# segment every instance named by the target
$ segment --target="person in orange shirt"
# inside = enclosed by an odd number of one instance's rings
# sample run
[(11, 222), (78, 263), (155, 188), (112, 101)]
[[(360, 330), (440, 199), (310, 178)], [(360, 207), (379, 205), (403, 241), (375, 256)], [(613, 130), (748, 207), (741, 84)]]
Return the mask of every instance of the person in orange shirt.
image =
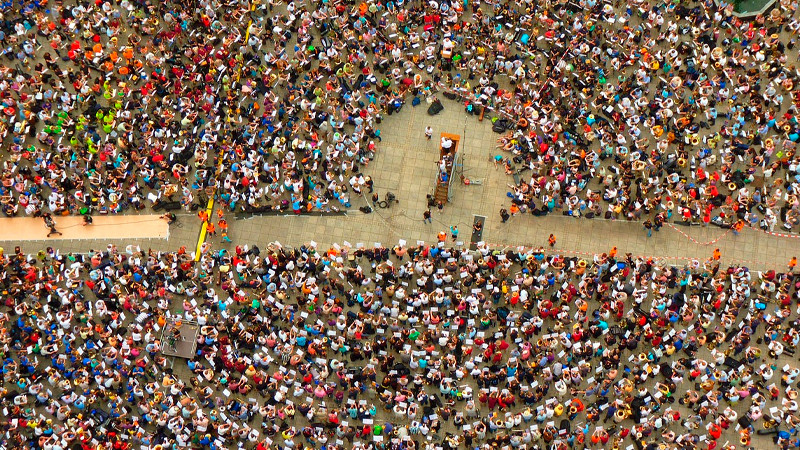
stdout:
[(445, 242), (447, 237), (446, 233), (444, 231), (440, 231), (437, 236), (438, 242)]
[(198, 216), (200, 219), (202, 224), (203, 221), (204, 222), (208, 221), (208, 213), (205, 211), (207, 210), (201, 210), (198, 212)]
[(556, 243), (556, 237), (553, 235), (555, 234), (550, 234), (548, 239), (548, 243), (550, 247), (554, 247)]
[(797, 264), (797, 258), (793, 256), (788, 265), (788, 267), (790, 272), (794, 272), (794, 270)]
[(732, 227), (733, 234), (738, 236), (744, 226), (744, 221), (740, 219), (735, 223)]
[(716, 248), (713, 252), (712, 257), (715, 261), (719, 261), (721, 257), (721, 254), (719, 248)]
[(228, 236), (227, 229), (228, 231), (228, 226), (227, 221), (223, 218), (222, 218), (218, 221), (217, 226), (219, 227), (222, 239), (226, 242), (231, 242), (231, 240)]
[(610, 258), (614, 258), (617, 254), (618, 251), (616, 246), (615, 246), (610, 250), (609, 255)]
[(210, 236), (215, 236), (216, 234), (216, 229), (213, 223), (214, 222), (209, 221), (207, 224), (207, 234)]

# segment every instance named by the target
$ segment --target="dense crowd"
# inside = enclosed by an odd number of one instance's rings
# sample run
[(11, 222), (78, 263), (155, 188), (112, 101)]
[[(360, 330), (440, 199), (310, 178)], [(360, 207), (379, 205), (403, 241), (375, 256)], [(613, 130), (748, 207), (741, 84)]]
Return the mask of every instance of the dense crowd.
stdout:
[[(61, 254), (51, 248), (28, 256), (19, 248), (1, 256), (3, 382), (0, 427), (3, 448), (77, 449), (267, 448), (429, 448), (689, 448), (798, 447), (797, 362), (792, 356), (800, 339), (798, 279), (792, 272), (752, 272), (743, 267), (722, 268), (715, 256), (680, 267), (610, 251), (587, 259), (565, 257), (538, 249), (493, 249), (481, 244), (475, 252), (439, 245), (408, 247), (402, 242), (394, 247), (319, 249), (312, 243), (293, 250), (272, 242), (267, 248), (239, 246), (230, 251), (205, 248), (198, 262), (185, 250), (159, 252), (113, 246), (85, 254)], [(164, 355), (186, 341), (193, 350), (184, 360)], [(189, 323), (199, 327), (197, 335), (187, 333)]]
[(488, 108), (497, 131), (510, 131), (500, 139), (501, 159), (509, 172), (521, 176), (510, 196), (522, 211), (541, 215), (556, 210), (575, 216), (667, 220), (794, 229), (799, 221), (797, 190), (797, 97), (796, 1), (781, 0), (767, 14), (745, 22), (732, 14), (733, 4), (711, 2), (664, 3), (642, 0), (623, 5), (591, 0), (512, 3), (500, 1), (409, 1), (255, 2), (204, 0), (186, 3), (135, 1), (18, 1), (4, 7), (0, 35), (5, 60), (0, 85), (3, 112), (0, 131), (10, 154), (4, 157), (0, 197), (5, 215), (113, 213), (150, 206), (192, 209), (214, 195), (226, 210), (334, 211), (349, 207), (371, 179), (363, 173), (379, 148), (381, 121), (410, 103), (433, 102), (438, 95), (458, 96), (473, 114)]
[[(468, 113), (489, 117), (500, 136), (491, 156), (517, 179), (502, 221), (523, 212), (639, 220), (657, 229), (667, 221), (796, 230), (800, 217), (798, 158), (797, 0), (781, 0), (765, 15), (743, 22), (725, 2), (483, 1), (355, 0), (291, 1), (10, 0), (0, 4), (1, 209), (6, 216), (119, 213), (151, 207), (191, 210), (216, 197), (220, 232), (227, 239), (224, 211), (338, 211), (373, 190), (368, 165), (380, 148), (382, 121), (406, 108), (456, 97)], [(41, 449), (344, 448), (696, 448), (799, 447), (796, 348), (800, 339), (800, 280), (790, 271), (753, 272), (744, 267), (719, 267), (719, 254), (681, 266), (610, 252), (582, 260), (536, 249), (448, 248), (444, 231), (438, 245), (386, 248), (243, 246), (218, 251), (205, 243), (197, 262), (190, 251), (159, 252), (113, 247), (87, 254), (63, 254), (52, 247), (34, 254), (0, 252), (0, 336), (3, 379), (0, 447)], [(448, 182), (450, 159), (441, 159), (438, 182)], [(186, 360), (164, 355), (186, 345), (193, 349)]]
[(483, 75), (476, 84), (460, 77), (451, 84), (473, 104), (493, 106), (512, 121), (494, 130), (513, 129), (497, 141), (508, 172), (521, 176), (510, 196), (520, 209), (540, 216), (556, 210), (566, 215), (631, 220), (672, 220), (703, 225), (739, 226), (746, 225), (768, 229), (796, 230), (800, 219), (798, 188), (798, 85), (796, 34), (800, 24), (796, 16), (797, 2), (781, 1), (767, 15), (744, 21), (732, 14), (733, 5), (720, 2), (631, 2), (625, 7), (604, 2), (588, 1), (564, 4), (556, 13), (527, 16), (535, 31), (530, 37), (537, 47), (544, 46), (562, 57), (549, 59), (536, 50), (530, 50), (534, 68), (544, 66), (549, 77), (531, 75), (530, 66), (514, 54), (514, 45), (503, 46), (504, 61), (496, 54), (495, 71), (511, 78), (513, 89), (504, 92)]

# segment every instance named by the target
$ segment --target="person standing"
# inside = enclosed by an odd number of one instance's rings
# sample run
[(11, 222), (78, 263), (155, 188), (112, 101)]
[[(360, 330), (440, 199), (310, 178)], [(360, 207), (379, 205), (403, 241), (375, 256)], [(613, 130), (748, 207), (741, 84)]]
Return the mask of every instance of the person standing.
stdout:
[(550, 234), (548, 239), (548, 243), (551, 248), (555, 246), (556, 242), (556, 237), (553, 235), (555, 234)]
[(222, 218), (221, 217), (218, 221), (217, 226), (219, 227), (222, 239), (226, 242), (230, 243), (232, 241), (231, 240), (228, 236), (227, 229), (228, 231), (228, 225), (226, 219)]
[(644, 227), (647, 231), (647, 236), (648, 238), (652, 236), (652, 230), (653, 226), (652, 222), (648, 219), (644, 221), (643, 225)]
[(423, 212), (423, 218), (425, 223), (433, 224), (432, 223), (432, 214), (430, 210), (431, 209), (425, 209), (427, 210)]
[(450, 227), (450, 231), (451, 235), (453, 241), (456, 241), (458, 237), (459, 231), (457, 225), (453, 225)]
[(47, 237), (49, 237), (55, 234), (62, 235), (64, 234), (56, 230), (56, 223), (49, 212), (42, 215), (46, 226), (49, 230)]
[(480, 221), (476, 221), (473, 226), (473, 233), (480, 235), (482, 231), (483, 224), (484, 223)]
[(445, 152), (443, 153), (449, 153), (453, 145), (453, 141), (450, 139), (446, 137), (442, 137), (440, 145), (442, 150)]
[(733, 224), (732, 229), (734, 235), (737, 237), (743, 228), (745, 223), (743, 220), (739, 219), (738, 221)]
[(658, 232), (663, 225), (665, 221), (665, 219), (663, 213), (658, 213), (655, 217), (654, 219), (653, 226), (654, 231)]
[(432, 127), (428, 126), (427, 126), (425, 130), (425, 135), (427, 140), (431, 140), (433, 132), (433, 131)]
[(506, 223), (509, 218), (510, 218), (510, 214), (508, 212), (505, 208), (501, 208), (500, 212), (501, 220), (502, 218), (502, 223)]

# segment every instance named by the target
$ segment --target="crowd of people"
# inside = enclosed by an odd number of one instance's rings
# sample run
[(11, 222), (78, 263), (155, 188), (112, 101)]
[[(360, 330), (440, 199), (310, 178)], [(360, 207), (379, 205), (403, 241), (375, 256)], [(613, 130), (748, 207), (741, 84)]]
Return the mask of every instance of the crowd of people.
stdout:
[[(338, 211), (374, 189), (367, 167), (380, 148), (382, 121), (406, 108), (456, 97), (467, 112), (491, 119), (499, 136), (495, 159), (516, 182), (502, 220), (527, 212), (642, 221), (656, 230), (667, 221), (796, 231), (800, 216), (798, 152), (797, 0), (779, 0), (766, 15), (742, 21), (725, 2), (596, 1), (363, 0), (285, 1), (12, 0), (0, 4), (0, 135), (3, 141), (0, 201), (4, 216), (41, 215), (56, 234), (54, 215), (126, 213), (151, 207), (198, 209), (209, 233), (228, 240), (224, 211)], [(184, 247), (174, 252), (143, 251), (133, 246), (68, 255), (51, 248), (32, 254), (0, 251), (0, 336), (3, 382), (0, 392), (0, 447), (45, 449), (302, 448), (338, 449), (541, 448), (800, 448), (796, 348), (800, 340), (800, 279), (789, 269), (754, 272), (744, 267), (720, 267), (719, 254), (680, 266), (610, 252), (582, 260), (539, 249), (451, 248), (443, 231), (436, 244), (385, 248), (245, 246), (220, 251), (205, 243), (197, 260)], [(187, 360), (169, 356), (179, 343), (191, 344)], [(442, 158), (438, 182), (449, 182), (451, 160)], [(218, 201), (216, 221), (202, 209), (211, 196)]]
[(507, 1), (336, 0), (331, 2), (206, 0), (191, 2), (17, 0), (4, 8), (0, 36), (5, 62), (0, 69), (1, 133), (10, 150), (3, 162), (0, 198), (4, 215), (117, 213), (150, 206), (193, 209), (214, 195), (223, 208), (233, 210), (336, 211), (347, 207), (365, 189), (367, 166), (379, 148), (381, 122), (411, 99), (412, 106), (446, 94), (464, 101), (468, 111), (500, 120), (502, 159), (509, 173), (523, 175), (510, 194), (521, 211), (545, 214), (555, 210), (575, 216), (601, 216), (631, 220), (657, 216), (699, 224), (730, 225), (738, 220), (761, 228), (794, 230), (800, 219), (797, 192), (797, 95), (796, 0), (781, 0), (766, 14), (745, 21), (732, 14), (733, 4), (710, 1), (685, 3), (638, 0), (627, 4), (582, 0), (511, 3)]
[[(800, 340), (800, 278), (789, 270), (754, 272), (744, 267), (720, 267), (718, 254), (680, 267), (610, 251), (587, 259), (566, 257), (540, 249), (494, 249), (482, 244), (472, 252), (444, 244), (366, 248), (335, 245), (324, 250), (311, 243), (293, 250), (274, 242), (264, 248), (243, 246), (217, 251), (205, 246), (198, 262), (184, 247), (173, 253), (113, 246), (86, 254), (63, 254), (51, 248), (34, 254), (0, 252), (3, 305), (0, 319), (3, 367), (0, 428), (2, 448), (70, 449), (273, 448), (294, 449), (619, 448), (797, 448), (799, 368), (793, 355)], [(192, 349), (184, 360), (163, 353), (175, 349), (177, 341)]]
[[(531, 20), (540, 32), (529, 37), (551, 42), (550, 50), (562, 56), (559, 60), (531, 51), (534, 67), (544, 66), (549, 78), (532, 76), (525, 63), (509, 55), (495, 63), (497, 72), (504, 72), (516, 83), (511, 91), (496, 90), (488, 77), (481, 77), (477, 86), (460, 90), (469, 103), (493, 106), (514, 123), (494, 130), (512, 129), (497, 140), (508, 173), (523, 174), (509, 195), (521, 210), (540, 215), (557, 211), (565, 215), (630, 220), (673, 220), (689, 224), (730, 226), (745, 225), (771, 230), (797, 231), (800, 214), (797, 142), (800, 133), (797, 121), (800, 78), (796, 34), (800, 26), (796, 16), (797, 2), (781, 1), (768, 13), (745, 21), (732, 14), (734, 5), (710, 1), (693, 3), (633, 1), (624, 6), (602, 2), (578, 2), (591, 12), (583, 16), (570, 1), (554, 14), (532, 15)], [(512, 44), (504, 49), (513, 54)]]

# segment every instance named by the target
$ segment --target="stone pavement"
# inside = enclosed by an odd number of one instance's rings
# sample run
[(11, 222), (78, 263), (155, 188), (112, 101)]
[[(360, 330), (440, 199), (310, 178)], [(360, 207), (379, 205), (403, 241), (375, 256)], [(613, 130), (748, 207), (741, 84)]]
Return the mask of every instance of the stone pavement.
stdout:
[[(723, 264), (741, 264), (758, 269), (771, 268), (782, 269), (792, 256), (800, 253), (800, 238), (769, 236), (759, 230), (744, 229), (739, 236), (714, 226), (704, 227), (666, 226), (649, 238), (640, 223), (599, 219), (577, 219), (554, 213), (545, 217), (519, 215), (502, 224), (499, 214), (500, 207), (510, 207), (506, 194), (513, 179), (494, 165), (492, 159), (499, 151), (495, 149), (497, 135), (491, 131), (491, 122), (466, 115), (458, 103), (443, 99), (445, 110), (437, 116), (428, 116), (422, 104), (418, 107), (405, 106), (399, 115), (388, 117), (383, 121), (382, 138), (375, 159), (366, 170), (373, 178), (376, 191), (382, 199), (387, 191), (395, 193), (399, 202), (386, 209), (376, 208), (372, 214), (364, 214), (356, 208), (368, 202), (364, 199), (356, 200), (346, 216), (332, 217), (284, 216), (258, 217), (230, 222), (230, 235), (234, 243), (262, 243), (276, 240), (285, 245), (298, 245), (314, 240), (324, 247), (332, 243), (394, 244), (404, 238), (412, 246), (416, 240), (435, 243), (437, 233), (457, 224), (464, 239), (469, 240), (474, 214), (487, 217), (483, 237), (486, 242), (502, 245), (546, 246), (549, 234), (554, 233), (558, 239), (555, 249), (568, 252), (603, 253), (616, 244), (620, 252), (679, 259), (709, 257), (715, 248), (721, 249)], [(421, 218), (426, 208), (426, 195), (433, 192), (438, 156), (438, 136), (442, 131), (462, 135), (460, 150), (464, 156), (464, 176), (480, 180), (483, 184), (464, 186), (455, 176), (453, 201), (445, 206), (442, 212), (434, 209), (433, 224), (425, 224)], [(427, 141), (423, 131), (428, 124), (434, 128), (434, 139)]]
[[(437, 233), (457, 224), (462, 237), (469, 241), (474, 215), (486, 216), (483, 237), (486, 242), (504, 246), (546, 246), (549, 233), (557, 236), (555, 250), (567, 253), (590, 254), (606, 252), (615, 244), (620, 252), (680, 260), (709, 257), (716, 247), (721, 250), (723, 264), (741, 264), (756, 269), (782, 269), (792, 256), (800, 254), (800, 236), (784, 237), (770, 236), (758, 230), (746, 229), (738, 236), (717, 227), (664, 227), (649, 239), (640, 223), (599, 219), (575, 219), (555, 213), (545, 217), (519, 215), (502, 224), (499, 214), (500, 207), (510, 207), (506, 194), (513, 179), (493, 163), (497, 134), (491, 132), (491, 120), (478, 121), (476, 117), (466, 115), (459, 103), (443, 99), (445, 109), (438, 116), (427, 116), (424, 103), (417, 107), (405, 106), (400, 113), (385, 118), (375, 160), (364, 170), (373, 177), (375, 189), (382, 199), (387, 191), (394, 192), (400, 202), (385, 209), (376, 207), (372, 214), (364, 214), (357, 208), (371, 202), (366, 199), (353, 199), (353, 206), (346, 216), (271, 216), (229, 221), (232, 244), (224, 244), (219, 236), (208, 239), (217, 248), (239, 243), (256, 244), (278, 241), (285, 245), (298, 246), (313, 240), (325, 247), (333, 243), (395, 245), (400, 238), (412, 245), (417, 241), (435, 242)], [(434, 208), (433, 224), (424, 224), (422, 215), (426, 208), (426, 195), (433, 192), (438, 160), (438, 137), (443, 131), (460, 135), (464, 176), (483, 183), (464, 186), (455, 175), (453, 186), (453, 200), (440, 212)], [(169, 239), (98, 239), (58, 241), (58, 248), (64, 252), (104, 248), (110, 242), (123, 249), (129, 243), (159, 250), (175, 249), (183, 245), (194, 251), (200, 224), (194, 213), (183, 213), (171, 228)], [(25, 241), (24, 251), (33, 251), (52, 245), (54, 241)], [(427, 141), (423, 131), (428, 124), (434, 128), (434, 139)], [(0, 241), (0, 246), (8, 248), (19, 244), (14, 241)]]

